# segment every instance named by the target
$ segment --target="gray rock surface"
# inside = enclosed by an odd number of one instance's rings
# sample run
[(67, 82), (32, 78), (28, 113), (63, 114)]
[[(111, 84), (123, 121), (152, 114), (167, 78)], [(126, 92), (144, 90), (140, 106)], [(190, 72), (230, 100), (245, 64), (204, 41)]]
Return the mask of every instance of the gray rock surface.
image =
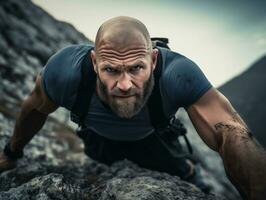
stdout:
[[(82, 34), (75, 30), (73, 26), (67, 23), (58, 21), (40, 8), (35, 5), (28, 0), (16, 1), (18, 0), (6, 0), (0, 2), (0, 69), (1, 84), (0, 85), (0, 111), (10, 116), (14, 116), (18, 111), (20, 103), (32, 89), (34, 85), (35, 78), (47, 61), (50, 56), (58, 50), (71, 44), (88, 43), (93, 43)], [(61, 109), (55, 115), (57, 119), (62, 122), (66, 122), (66, 114), (63, 114)]]
[[(48, 122), (40, 132), (25, 148), (25, 157), (19, 161), (15, 169), (0, 173), (0, 200), (15, 200), (19, 199), (23, 200), (34, 199), (47, 200), (60, 199), (97, 199), (104, 200), (115, 199), (124, 200), (129, 199), (152, 200), (171, 199), (169, 200), (184, 199), (204, 199), (211, 200), (224, 198), (209, 194), (207, 195), (194, 186), (181, 180), (176, 176), (171, 176), (166, 173), (161, 173), (141, 168), (131, 162), (126, 160), (117, 162), (110, 166), (107, 166), (94, 161), (84, 155), (81, 149), (74, 149), (71, 142), (76, 141), (78, 146), (81, 146), (79, 139), (73, 134), (68, 133), (68, 137), (64, 137), (54, 131), (51, 125), (52, 122)], [(2, 148), (8, 139), (15, 122), (0, 114), (0, 145)]]
[[(25, 148), (25, 157), (18, 162), (17, 168), (0, 174), (0, 199), (41, 199), (45, 200), (54, 199), (154, 199), (223, 199), (212, 194), (206, 195), (194, 186), (185, 182), (174, 176), (141, 168), (127, 160), (116, 163), (109, 167), (91, 160), (83, 154), (83, 146), (80, 140), (74, 133), (68, 122), (68, 113), (60, 109), (49, 118), (44, 127)], [(4, 148), (5, 143), (11, 137), (15, 121), (15, 116), (19, 110), (21, 102), (32, 89), (34, 85), (34, 81), (49, 57), (59, 49), (70, 44), (91, 43), (84, 35), (76, 31), (74, 27), (67, 23), (58, 21), (28, 0), (7, 0), (0, 2), (0, 87), (0, 151)], [(230, 199), (238, 199), (231, 187), (223, 183), (224, 175), (221, 162), (214, 153), (209, 151), (205, 145), (195, 142), (196, 147), (206, 161), (202, 162), (206, 169), (205, 175), (213, 186), (214, 192)], [(214, 163), (214, 167), (210, 167), (209, 163)]]

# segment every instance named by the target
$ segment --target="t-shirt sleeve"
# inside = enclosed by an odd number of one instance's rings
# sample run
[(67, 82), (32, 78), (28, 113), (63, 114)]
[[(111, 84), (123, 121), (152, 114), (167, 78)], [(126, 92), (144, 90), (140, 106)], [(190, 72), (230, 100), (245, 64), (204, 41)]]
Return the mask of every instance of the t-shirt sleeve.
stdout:
[(42, 72), (42, 86), (46, 94), (56, 105), (64, 107), (70, 110), (75, 99), (78, 86), (80, 78), (80, 63), (82, 60), (83, 55), (84, 57), (85, 51), (83, 50), (79, 50), (83, 47), (75, 45), (73, 45), (63, 49), (59, 51), (50, 58), (44, 68)]
[(178, 55), (170, 55), (170, 61), (166, 64), (168, 65), (162, 78), (163, 84), (164, 89), (165, 87), (165, 94), (168, 99), (168, 101), (171, 105), (172, 108), (182, 107), (187, 108), (199, 99), (205, 92), (209, 90), (212, 86), (211, 84), (198, 66), (194, 62), (187, 58), (183, 56), (176, 54)]

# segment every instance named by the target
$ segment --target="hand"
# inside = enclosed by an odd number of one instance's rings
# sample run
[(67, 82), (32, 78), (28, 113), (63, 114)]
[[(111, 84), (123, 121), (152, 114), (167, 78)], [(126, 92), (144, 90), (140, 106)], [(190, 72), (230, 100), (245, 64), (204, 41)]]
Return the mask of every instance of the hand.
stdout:
[(4, 155), (5, 154), (1, 152), (0, 155), (0, 173), (2, 173), (4, 171), (12, 169), (16, 167), (16, 162), (17, 164), (16, 160), (12, 160), (8, 158)]

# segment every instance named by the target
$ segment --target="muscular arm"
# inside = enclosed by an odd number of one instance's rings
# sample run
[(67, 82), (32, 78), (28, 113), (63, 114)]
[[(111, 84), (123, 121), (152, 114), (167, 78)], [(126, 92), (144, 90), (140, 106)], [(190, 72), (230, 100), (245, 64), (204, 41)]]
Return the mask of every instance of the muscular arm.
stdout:
[(22, 105), (21, 112), (18, 114), (13, 135), (11, 139), (10, 144), (12, 152), (17, 152), (22, 151), (24, 147), (32, 138), (42, 127), (46, 120), (48, 114), (56, 110), (57, 106), (52, 103), (45, 93), (41, 85), (41, 81), (42, 77), (38, 76), (36, 80), (36, 84), (35, 87), (31, 93), (23, 103)]
[(229, 101), (219, 92), (213, 88), (207, 92), (194, 104), (187, 108), (187, 111), (196, 129), (201, 137), (208, 146), (219, 153), (223, 161), (226, 172), (229, 178), (244, 198), (253, 199), (264, 199), (266, 195), (266, 152), (255, 139), (246, 125), (241, 118), (233, 108)]

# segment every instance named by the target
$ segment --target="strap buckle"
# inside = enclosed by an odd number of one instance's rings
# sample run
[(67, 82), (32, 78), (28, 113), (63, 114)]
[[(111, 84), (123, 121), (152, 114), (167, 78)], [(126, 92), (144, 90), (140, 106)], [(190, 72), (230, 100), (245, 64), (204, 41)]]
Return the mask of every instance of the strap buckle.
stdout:
[(178, 119), (174, 116), (170, 119), (169, 124), (169, 128), (173, 133), (177, 135), (177, 137), (181, 136), (181, 135), (183, 136), (189, 152), (191, 154), (193, 154), (193, 150), (191, 145), (186, 135), (187, 134), (187, 130), (184, 126), (180, 121), (179, 119)]

